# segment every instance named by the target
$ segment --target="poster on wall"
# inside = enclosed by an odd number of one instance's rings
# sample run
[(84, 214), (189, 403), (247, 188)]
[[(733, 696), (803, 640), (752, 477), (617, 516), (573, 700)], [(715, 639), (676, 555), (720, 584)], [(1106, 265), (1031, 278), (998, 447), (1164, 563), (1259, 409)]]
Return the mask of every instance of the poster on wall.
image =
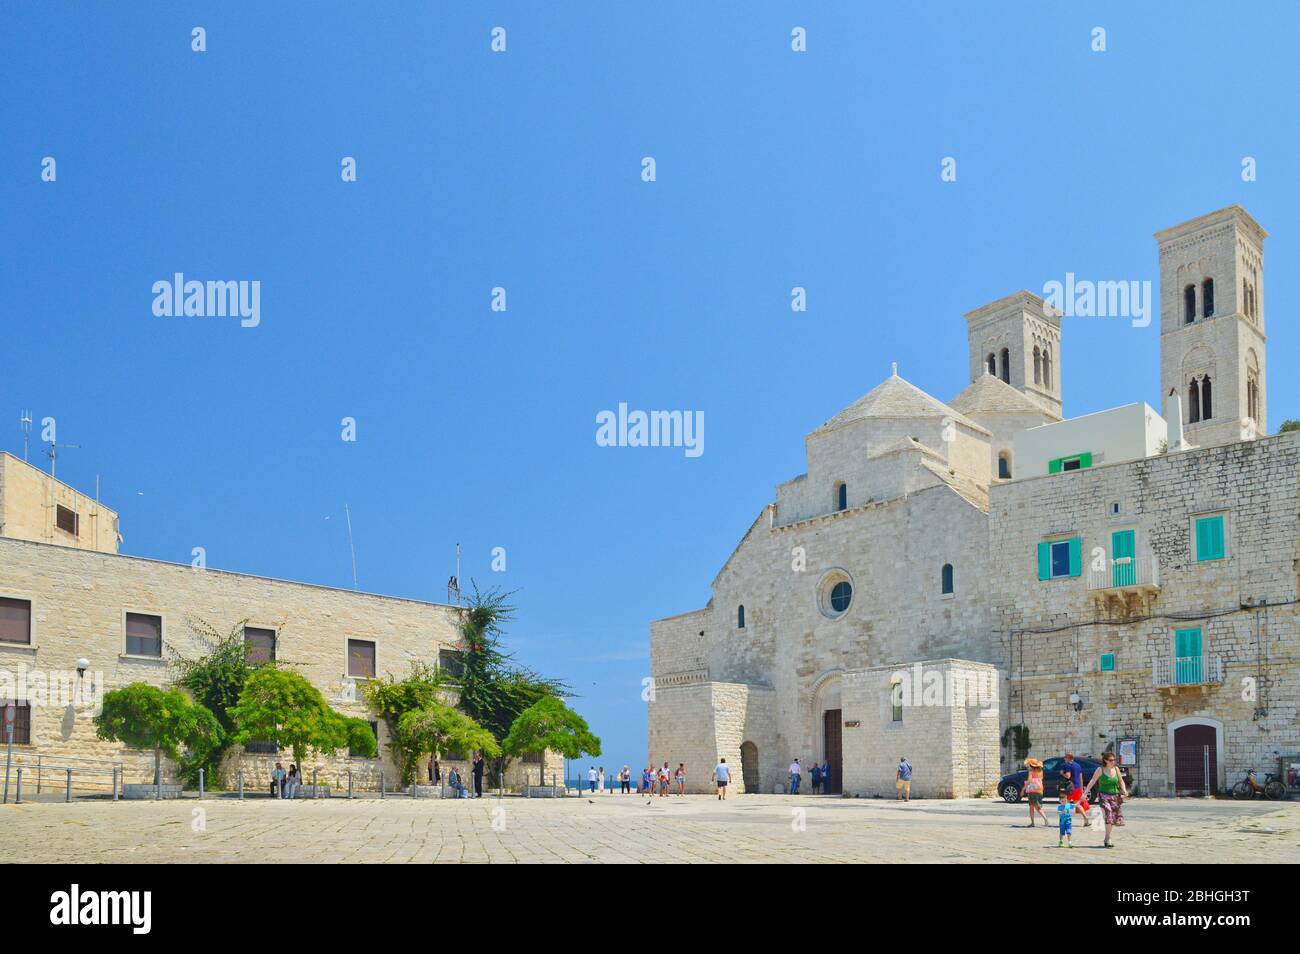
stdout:
[(1129, 767), (1136, 766), (1137, 760), (1136, 752), (1137, 748), (1137, 739), (1124, 739), (1119, 742), (1118, 750), (1119, 756), (1119, 762), (1121, 766)]

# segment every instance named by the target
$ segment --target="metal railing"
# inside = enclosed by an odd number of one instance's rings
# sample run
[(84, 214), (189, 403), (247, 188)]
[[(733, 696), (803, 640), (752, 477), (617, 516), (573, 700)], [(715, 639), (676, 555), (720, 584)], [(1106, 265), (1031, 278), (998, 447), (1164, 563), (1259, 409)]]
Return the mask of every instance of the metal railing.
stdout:
[(1089, 569), (1086, 587), (1090, 590), (1119, 590), (1144, 587), (1159, 588), (1159, 562), (1153, 554), (1144, 554), (1139, 556), (1115, 559), (1107, 566), (1100, 569)]
[(1222, 684), (1224, 680), (1224, 669), (1222, 657), (1217, 654), (1204, 653), (1191, 656), (1171, 656), (1154, 658), (1152, 663), (1153, 685), (1159, 687), (1210, 685)]

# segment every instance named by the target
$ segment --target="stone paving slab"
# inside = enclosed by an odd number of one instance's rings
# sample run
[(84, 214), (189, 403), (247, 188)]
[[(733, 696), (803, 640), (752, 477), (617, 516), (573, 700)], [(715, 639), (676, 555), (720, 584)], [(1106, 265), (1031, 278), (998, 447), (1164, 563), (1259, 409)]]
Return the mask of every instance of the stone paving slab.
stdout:
[(0, 858), (7, 862), (266, 863), (278, 858), (301, 863), (844, 863), (848, 862), (1179, 863), (1293, 863), (1300, 859), (1300, 802), (1138, 799), (1124, 805), (1128, 826), (1117, 830), (1117, 849), (1102, 850), (1101, 835), (1076, 824), (1074, 849), (1058, 849), (1055, 829), (1027, 829), (1027, 807), (986, 800), (900, 802), (808, 796), (738, 795), (721, 802), (710, 796), (656, 797), (609, 795), (590, 798), (477, 800), (331, 799), (295, 801), (214, 799), (201, 801), (44, 803), (0, 806)]

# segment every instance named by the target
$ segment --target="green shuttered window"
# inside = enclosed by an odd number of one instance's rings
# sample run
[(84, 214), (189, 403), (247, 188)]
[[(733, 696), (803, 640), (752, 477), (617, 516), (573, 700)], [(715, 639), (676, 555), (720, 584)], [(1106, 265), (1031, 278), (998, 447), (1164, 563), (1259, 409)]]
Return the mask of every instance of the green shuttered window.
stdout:
[(1087, 469), (1093, 465), (1093, 456), (1091, 452), (1085, 452), (1080, 454), (1072, 455), (1051, 460), (1048, 465), (1048, 473), (1053, 474), (1067, 471)]
[(1082, 571), (1081, 554), (1081, 538), (1076, 537), (1061, 540), (1045, 541), (1038, 543), (1037, 559), (1039, 580), (1046, 580), (1081, 576)]
[(1222, 514), (1208, 517), (1198, 518), (1195, 522), (1195, 557), (1197, 561), (1221, 560), (1226, 556), (1224, 518)]

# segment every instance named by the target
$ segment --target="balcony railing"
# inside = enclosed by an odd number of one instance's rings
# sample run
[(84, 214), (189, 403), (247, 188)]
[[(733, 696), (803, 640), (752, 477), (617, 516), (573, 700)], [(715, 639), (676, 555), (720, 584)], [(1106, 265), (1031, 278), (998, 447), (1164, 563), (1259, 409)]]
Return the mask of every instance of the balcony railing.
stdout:
[(1100, 569), (1089, 569), (1086, 587), (1090, 590), (1118, 591), (1131, 590), (1154, 590), (1159, 588), (1159, 563), (1153, 554), (1145, 554), (1134, 557), (1128, 557), (1112, 560), (1109, 565)]
[(1204, 653), (1199, 655), (1159, 657), (1153, 658), (1153, 686), (1165, 688), (1184, 686), (1201, 686), (1222, 684), (1224, 677), (1223, 659), (1218, 654)]

